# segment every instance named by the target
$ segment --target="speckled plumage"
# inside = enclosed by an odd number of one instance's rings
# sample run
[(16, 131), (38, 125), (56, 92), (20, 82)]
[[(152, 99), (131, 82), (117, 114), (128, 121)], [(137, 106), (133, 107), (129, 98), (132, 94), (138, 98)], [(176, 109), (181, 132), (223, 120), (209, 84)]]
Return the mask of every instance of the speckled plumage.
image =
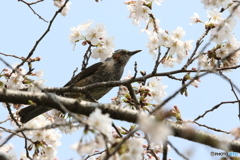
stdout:
[[(116, 50), (112, 57), (108, 58), (103, 62), (96, 63), (91, 66), (87, 68), (82, 72), (77, 75), (66, 84), (63, 86), (75, 86), (80, 87), (84, 86), (98, 82), (103, 82), (120, 80), (122, 76), (125, 66), (129, 60), (131, 56), (141, 51), (142, 50), (133, 51), (131, 52), (126, 50), (120, 49), (122, 50)], [(92, 101), (100, 99), (112, 89), (112, 87), (106, 87), (102, 86), (97, 88), (90, 89), (85, 93), (66, 93), (63, 95), (69, 97), (74, 98), (80, 98), (85, 100)], [(21, 120), (22, 124), (27, 122), (33, 118), (49, 110), (47, 107), (39, 106), (29, 106), (20, 110), (19, 113)]]

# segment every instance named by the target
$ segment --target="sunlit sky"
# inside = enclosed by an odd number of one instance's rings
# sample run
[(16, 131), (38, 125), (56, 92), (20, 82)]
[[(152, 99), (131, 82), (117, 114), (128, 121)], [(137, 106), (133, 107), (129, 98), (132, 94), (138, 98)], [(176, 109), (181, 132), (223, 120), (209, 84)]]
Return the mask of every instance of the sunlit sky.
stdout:
[[(137, 61), (139, 71), (151, 72), (155, 64), (145, 45), (148, 41), (146, 33), (139, 32), (145, 27), (145, 22), (138, 26), (134, 26), (131, 19), (128, 18), (129, 12), (126, 5), (121, 1), (104, 0), (97, 3), (93, 0), (84, 1), (72, 0), (72, 4), (69, 13), (65, 17), (58, 15), (52, 26), (51, 30), (41, 42), (36, 49), (33, 57), (40, 56), (42, 60), (33, 64), (36, 71), (39, 70), (44, 70), (44, 77), (47, 81), (44, 86), (55, 87), (61, 87), (71, 78), (72, 74), (76, 67), (80, 69), (84, 54), (87, 48), (79, 43), (76, 45), (75, 50), (69, 40), (70, 28), (76, 26), (80, 23), (84, 23), (90, 20), (94, 21), (94, 26), (97, 22), (104, 24), (109, 36), (115, 36), (115, 49), (142, 50), (142, 52), (132, 57), (125, 69), (124, 76), (127, 76), (129, 71), (134, 74), (134, 62)], [(48, 24), (40, 19), (23, 3), (16, 1), (3, 1), (0, 13), (0, 18), (1, 22), (0, 29), (0, 52), (20, 56), (27, 56), (35, 43), (47, 28)], [(235, 100), (230, 86), (228, 82), (213, 74), (210, 74), (202, 78), (198, 88), (190, 86), (188, 90), (189, 96), (178, 95), (164, 107), (171, 108), (176, 104), (181, 111), (183, 120), (192, 120), (214, 106), (223, 101)], [(155, 17), (159, 19), (161, 28), (170, 32), (180, 26), (186, 31), (186, 36), (183, 37), (184, 40), (194, 40), (194, 45), (198, 38), (203, 34), (204, 28), (203, 24), (189, 25), (191, 16), (197, 11), (203, 21), (207, 21), (207, 13), (200, 1), (184, 0), (185, 1), (171, 0), (165, 0), (161, 6), (153, 5), (153, 12)], [(222, 130), (228, 131), (239, 126), (238, 108), (236, 104), (233, 105), (224, 105), (215, 111), (210, 113), (198, 122)], [(206, 146), (178, 138), (170, 137), (169, 140), (179, 151), (191, 159), (197, 160), (208, 159), (218, 159), (221, 157), (211, 157), (209, 152), (218, 150)], [(81, 130), (70, 135), (63, 135), (62, 140), (62, 144), (59, 148), (58, 156), (60, 160), (66, 160), (71, 158), (78, 159), (80, 158), (78, 154), (68, 147), (78, 141), (81, 136)], [(57, 10), (52, 1), (45, 1), (33, 6), (34, 10), (45, 19), (49, 21)], [(171, 95), (175, 91), (181, 86), (181, 82), (164, 77), (161, 82), (169, 87), (166, 90), (167, 95)], [(23, 143), (23, 139), (14, 138), (9, 142), (15, 145), (15, 149), (18, 154), (24, 152)], [(226, 74), (237, 86), (240, 79), (238, 70), (234, 70)], [(111, 98), (116, 95), (117, 87), (99, 101), (103, 103), (111, 103)], [(174, 66), (176, 68), (164, 68), (160, 65), (158, 72), (161, 72), (180, 69), (183, 64)], [(182, 159), (171, 149), (167, 155), (174, 160)], [(2, 107), (0, 114), (1, 121), (7, 118), (8, 114), (6, 109)], [(2, 57), (11, 64), (19, 63), (19, 60), (9, 57)], [(194, 127), (210, 133), (215, 133), (205, 128), (194, 126)], [(240, 39), (239, 24), (235, 33), (237, 38)], [(89, 65), (100, 61), (91, 59)], [(118, 121), (117, 125), (124, 125), (127, 123)], [(0, 69), (7, 67), (0, 62)], [(183, 73), (175, 76), (182, 79)], [(209, 41), (207, 36), (203, 44)], [(216, 134), (225, 137), (221, 132)], [(197, 66), (192, 64), (189, 68)], [(189, 151), (192, 155), (188, 155)]]

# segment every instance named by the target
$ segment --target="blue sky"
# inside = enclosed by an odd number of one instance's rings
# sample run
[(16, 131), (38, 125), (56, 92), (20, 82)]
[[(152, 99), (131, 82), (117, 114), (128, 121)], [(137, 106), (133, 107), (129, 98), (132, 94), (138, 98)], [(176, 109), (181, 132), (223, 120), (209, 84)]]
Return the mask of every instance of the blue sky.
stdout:
[[(36, 70), (44, 70), (44, 77), (47, 81), (44, 85), (54, 87), (61, 87), (70, 79), (75, 68), (81, 66), (82, 58), (87, 47), (77, 44), (75, 51), (69, 40), (70, 28), (76, 26), (80, 23), (84, 23), (88, 20), (93, 20), (95, 24), (100, 23), (105, 25), (109, 36), (114, 36), (116, 49), (136, 50), (140, 49), (143, 51), (132, 58), (125, 69), (124, 76), (127, 76), (128, 71), (134, 72), (134, 62), (137, 61), (139, 71), (145, 70), (150, 74), (155, 64), (146, 47), (148, 40), (145, 33), (139, 33), (145, 24), (143, 23), (139, 26), (132, 26), (132, 20), (128, 18), (129, 12), (123, 1), (118, 1), (104, 0), (97, 3), (94, 0), (86, 1), (73, 0), (70, 11), (66, 17), (59, 15), (54, 22), (50, 31), (41, 42), (34, 53), (34, 57), (38, 56), (42, 57), (42, 61), (34, 63), (34, 67)], [(47, 28), (48, 24), (39, 19), (25, 4), (15, 1), (4, 1), (0, 13), (0, 18), (1, 22), (0, 29), (0, 52), (22, 56), (27, 56), (34, 44)], [(183, 120), (192, 120), (217, 104), (223, 101), (235, 100), (228, 82), (213, 74), (210, 74), (202, 78), (198, 89), (190, 86), (188, 90), (190, 96), (186, 97), (181, 95), (177, 96), (164, 107), (171, 108), (176, 104), (181, 111)], [(193, 45), (202, 34), (205, 28), (202, 24), (190, 25), (190, 18), (196, 11), (205, 22), (207, 19), (207, 13), (200, 1), (193, 1), (189, 0), (179, 1), (167, 0), (160, 6), (154, 5), (153, 10), (155, 17), (159, 19), (161, 28), (170, 31), (175, 29), (180, 25), (186, 32), (186, 36), (182, 39), (187, 40), (194, 40)], [(218, 110), (210, 113), (198, 122), (200, 123), (227, 131), (239, 126), (238, 109), (236, 104), (232, 105), (222, 105)], [(211, 157), (209, 152), (217, 150), (206, 146), (170, 136), (169, 140), (182, 154), (192, 150), (193, 154), (188, 158), (197, 160), (204, 159), (218, 159), (221, 157)], [(58, 157), (61, 160), (80, 157), (76, 153), (67, 147), (79, 140), (81, 132), (77, 132), (71, 135), (64, 135), (62, 139), (62, 145), (59, 149)], [(36, 12), (49, 21), (57, 9), (54, 5), (52, 1), (46, 1), (33, 6)], [(182, 83), (163, 77), (162, 83), (169, 86), (166, 90), (168, 96), (181, 86)], [(239, 70), (235, 70), (226, 74), (230, 79), (238, 85), (239, 79)], [(111, 98), (116, 95), (116, 87), (107, 95), (102, 98), (99, 102), (106, 103), (111, 102)], [(16, 152), (25, 151), (21, 144), (24, 141), (15, 138), (10, 142), (16, 145)], [(160, 65), (158, 72), (162, 72), (176, 69), (180, 69), (181, 65), (177, 65), (172, 69), (168, 69), (164, 68)], [(1, 121), (7, 118), (7, 111), (3, 107), (0, 113)], [(174, 160), (181, 159), (172, 149), (169, 154)], [(17, 59), (3, 57), (11, 64), (19, 62)], [(240, 39), (239, 24), (235, 32), (237, 39)], [(92, 64), (100, 61), (91, 59), (89, 63)], [(211, 133), (212, 131), (194, 126), (199, 129)], [(5, 68), (4, 64), (0, 62), (0, 68)], [(208, 36), (204, 41), (208, 43)], [(177, 75), (180, 79), (183, 74)], [(121, 125), (126, 123), (118, 122)], [(192, 67), (197, 65), (193, 63)], [(221, 136), (221, 133), (216, 134)]]

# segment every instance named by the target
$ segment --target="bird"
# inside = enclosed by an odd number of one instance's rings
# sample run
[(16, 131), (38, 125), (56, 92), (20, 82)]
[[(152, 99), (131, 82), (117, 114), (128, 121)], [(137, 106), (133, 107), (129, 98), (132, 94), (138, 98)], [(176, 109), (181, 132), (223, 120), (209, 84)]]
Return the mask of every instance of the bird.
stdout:
[[(125, 67), (130, 58), (135, 54), (139, 52), (141, 52), (141, 50), (130, 51), (123, 49), (119, 49), (114, 52), (111, 57), (107, 58), (104, 62), (99, 62), (92, 65), (87, 68), (72, 78), (69, 82), (64, 85), (64, 87), (81, 87), (98, 82), (116, 81), (121, 79)], [(97, 88), (92, 88), (87, 91), (82, 93), (78, 92), (65, 93), (61, 96), (68, 97), (77, 99), (79, 98), (83, 100), (92, 101), (90, 102), (95, 102), (101, 98), (110, 91), (113, 87), (106, 87), (102, 86)], [(20, 122), (24, 124), (25, 123), (26, 123), (32, 119), (52, 109), (44, 106), (30, 105), (18, 111), (18, 115), (20, 116)]]

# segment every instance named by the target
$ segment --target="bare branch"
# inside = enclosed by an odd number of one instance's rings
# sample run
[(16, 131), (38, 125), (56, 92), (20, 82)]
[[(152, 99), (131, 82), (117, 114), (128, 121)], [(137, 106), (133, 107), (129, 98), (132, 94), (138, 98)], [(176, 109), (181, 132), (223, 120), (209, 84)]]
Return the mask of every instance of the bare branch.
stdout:
[(194, 122), (199, 120), (199, 119), (204, 117), (207, 113), (211, 112), (218, 108), (223, 104), (234, 103), (239, 103), (239, 100), (235, 101), (228, 101), (222, 102), (216, 105), (212, 108), (204, 112), (204, 114), (200, 115), (196, 118), (195, 117)]
[(218, 132), (227, 133), (225, 134), (230, 134), (230, 132), (224, 131), (216, 128), (210, 127), (206, 125), (201, 124), (195, 121), (188, 121), (188, 122), (197, 124), (199, 126), (204, 127), (211, 130)]
[(31, 5), (36, 4), (45, 0), (39, 0), (35, 2), (30, 3), (26, 2), (23, 0), (17, 0), (21, 2), (22, 2), (28, 6), (32, 11), (33, 13), (39, 17), (39, 19), (41, 19), (45, 22), (49, 22), (46, 20), (37, 13), (31, 6)]
[(168, 143), (175, 152), (184, 159), (187, 160), (189, 159), (184, 155), (178, 151), (178, 149), (174, 147), (170, 141), (168, 141)]

